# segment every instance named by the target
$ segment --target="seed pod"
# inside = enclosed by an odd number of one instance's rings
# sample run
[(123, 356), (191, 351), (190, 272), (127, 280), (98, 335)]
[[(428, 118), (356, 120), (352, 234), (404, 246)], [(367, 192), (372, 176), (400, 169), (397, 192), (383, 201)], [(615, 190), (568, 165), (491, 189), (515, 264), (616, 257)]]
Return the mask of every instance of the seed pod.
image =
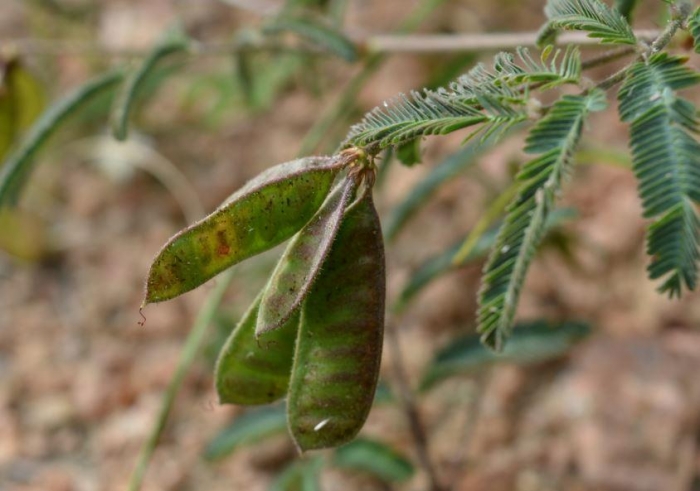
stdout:
[(255, 336), (255, 326), (260, 304), (260, 294), (232, 332), (220, 353), (215, 370), (215, 385), (221, 403), (252, 405), (269, 403), (281, 398), (287, 393), (297, 332), (299, 323), (299, 315), (294, 315), (281, 327), (266, 335), (264, 341), (258, 341)]
[(256, 329), (256, 335), (275, 329), (284, 323), (298, 308), (306, 297), (326, 258), (337, 233), (344, 212), (357, 186), (353, 179), (346, 179), (331, 193), (316, 214), (309, 222), (292, 240), (277, 265), (263, 293)]
[(301, 309), (301, 319), (288, 397), (288, 421), (292, 435), (299, 449), (306, 450), (336, 446), (351, 440), (363, 426), (372, 404), (381, 361), (385, 300), (385, 269), (382, 236), (378, 217), (369, 191), (346, 210), (338, 234), (324, 265)]
[(146, 296), (144, 304), (168, 300), (197, 287), (222, 271), (245, 259), (269, 249), (288, 239), (306, 224), (323, 202), (329, 191), (333, 180), (344, 163), (341, 157), (310, 157), (278, 165), (261, 174), (235, 193), (213, 213), (172, 237), (155, 258), (151, 266), (146, 286)]

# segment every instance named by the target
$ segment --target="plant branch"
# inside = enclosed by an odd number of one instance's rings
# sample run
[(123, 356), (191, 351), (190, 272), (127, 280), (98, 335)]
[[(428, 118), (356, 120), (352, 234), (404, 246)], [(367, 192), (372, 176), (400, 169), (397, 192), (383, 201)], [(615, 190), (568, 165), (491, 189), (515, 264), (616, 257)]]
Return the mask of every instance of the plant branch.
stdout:
[(626, 46), (619, 48), (610, 50), (600, 55), (584, 61), (582, 63), (582, 70), (589, 70), (597, 67), (628, 56), (637, 52), (636, 48), (632, 46)]
[[(673, 17), (664, 30), (658, 34), (648, 48), (647, 52), (639, 55), (635, 61), (643, 60), (647, 56), (652, 55), (661, 51), (669, 44), (678, 30), (683, 25), (690, 13), (690, 8), (689, 4), (685, 2), (681, 2), (676, 8), (676, 12), (673, 12)], [(596, 85), (596, 87), (603, 90), (607, 90), (622, 82), (630, 66), (629, 64)]]
[[(538, 32), (524, 32), (522, 33), (493, 33), (450, 35), (396, 34), (357, 36), (349, 35), (360, 51), (371, 55), (408, 53), (419, 54), (508, 50), (521, 46), (535, 46)], [(141, 49), (112, 47), (88, 42), (47, 39), (35, 39), (21, 38), (0, 40), (0, 46), (6, 46), (22, 55), (29, 56), (81, 55), (86, 56), (125, 58), (148, 56), (151, 48)], [(299, 51), (320, 55), (328, 55), (325, 51), (297, 43), (282, 43), (263, 40), (257, 43), (242, 45), (238, 43), (221, 41), (197, 42), (191, 54), (202, 55), (228, 55), (248, 50), (273, 51)], [(559, 44), (574, 44), (585, 47), (598, 47), (600, 42), (580, 32), (565, 32), (558, 37)], [(635, 32), (636, 38), (651, 40), (659, 36), (659, 30), (640, 30)], [(683, 20), (679, 19), (675, 29), (679, 27)]]
[(668, 45), (676, 33), (678, 29), (682, 27), (689, 15), (691, 14), (692, 6), (691, 2), (686, 1), (682, 1), (671, 5), (671, 10), (672, 18), (663, 31), (658, 36), (651, 45), (648, 54), (654, 54), (659, 52)]
[[(370, 37), (366, 41), (370, 51), (374, 52), (426, 54), (440, 52), (440, 53), (482, 51), (493, 51), (514, 49), (520, 46), (536, 46), (538, 32), (524, 32), (520, 33), (494, 33), (447, 35), (413, 35), (409, 36), (389, 35), (378, 35)], [(557, 39), (557, 44), (564, 45), (573, 44), (585, 47), (600, 47), (599, 40), (588, 37), (586, 33), (580, 32), (564, 32)], [(635, 32), (635, 36), (641, 39), (653, 39), (659, 34), (659, 30), (640, 30)]]
[(155, 423), (147, 440), (141, 448), (136, 465), (131, 477), (128, 488), (129, 491), (139, 491), (151, 458), (163, 433), (176, 396), (180, 389), (185, 376), (195, 358), (206, 332), (233, 277), (233, 269), (229, 269), (217, 277), (215, 288), (211, 291), (196, 318), (193, 326), (185, 342), (176, 370), (165, 391), (160, 410)]

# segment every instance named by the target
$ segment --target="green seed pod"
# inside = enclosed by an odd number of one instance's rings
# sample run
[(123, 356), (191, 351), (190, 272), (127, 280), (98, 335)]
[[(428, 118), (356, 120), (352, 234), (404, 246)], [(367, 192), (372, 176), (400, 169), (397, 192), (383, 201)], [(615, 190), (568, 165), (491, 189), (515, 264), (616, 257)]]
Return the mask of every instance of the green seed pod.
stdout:
[(243, 260), (269, 249), (287, 240), (306, 224), (323, 202), (329, 191), (333, 181), (345, 162), (342, 157), (311, 157), (297, 160), (276, 166), (261, 174), (235, 193), (213, 213), (173, 236), (157, 255), (151, 266), (146, 285), (146, 296), (144, 304), (168, 300), (197, 287), (224, 270)]
[(256, 335), (275, 329), (284, 323), (298, 308), (306, 297), (326, 258), (337, 233), (344, 211), (357, 187), (354, 179), (346, 179), (331, 193), (316, 214), (292, 240), (277, 265), (264, 291), (257, 322)]
[(365, 195), (347, 209), (335, 241), (319, 275), (301, 308), (301, 319), (288, 397), (288, 421), (292, 435), (299, 449), (306, 450), (337, 446), (349, 441), (359, 432), (367, 417), (374, 397), (381, 359), (385, 308), (385, 271), (383, 241), (378, 217), (369, 190)]
[(288, 319), (286, 323), (272, 333), (268, 333), (263, 341), (258, 341), (255, 336), (255, 326), (260, 304), (261, 295), (258, 295), (253, 304), (232, 332), (220, 353), (215, 370), (215, 385), (221, 403), (249, 405), (266, 404), (281, 398), (287, 393), (297, 332), (299, 324), (299, 315), (294, 315)]

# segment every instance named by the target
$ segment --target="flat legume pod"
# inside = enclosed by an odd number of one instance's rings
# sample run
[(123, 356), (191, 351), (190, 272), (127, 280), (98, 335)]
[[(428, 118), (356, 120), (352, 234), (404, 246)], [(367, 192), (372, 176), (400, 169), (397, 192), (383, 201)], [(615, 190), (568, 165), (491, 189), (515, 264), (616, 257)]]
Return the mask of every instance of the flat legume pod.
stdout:
[(257, 322), (256, 334), (260, 335), (281, 325), (296, 311), (306, 297), (326, 258), (337, 233), (344, 212), (357, 186), (353, 179), (346, 179), (331, 193), (316, 214), (292, 240), (277, 265), (264, 291)]
[(372, 404), (380, 366), (383, 335), (385, 299), (385, 274), (384, 251), (379, 221), (370, 193), (368, 193), (346, 211), (335, 241), (319, 275), (301, 309), (301, 319), (288, 398), (288, 421), (292, 435), (299, 449), (304, 450), (338, 446), (351, 440), (363, 426)]
[(310, 157), (278, 165), (259, 175), (234, 194), (213, 213), (173, 236), (158, 254), (152, 263), (146, 285), (146, 297), (144, 304), (168, 300), (197, 287), (222, 271), (245, 259), (269, 249), (287, 240), (307, 223), (325, 199), (335, 178), (343, 163), (340, 157)]
[(255, 326), (260, 304), (261, 294), (258, 297), (231, 334), (221, 351), (215, 370), (215, 385), (221, 403), (249, 405), (267, 404), (285, 396), (288, 388), (299, 321), (299, 314), (293, 315), (281, 327), (266, 335), (264, 340), (256, 341)]

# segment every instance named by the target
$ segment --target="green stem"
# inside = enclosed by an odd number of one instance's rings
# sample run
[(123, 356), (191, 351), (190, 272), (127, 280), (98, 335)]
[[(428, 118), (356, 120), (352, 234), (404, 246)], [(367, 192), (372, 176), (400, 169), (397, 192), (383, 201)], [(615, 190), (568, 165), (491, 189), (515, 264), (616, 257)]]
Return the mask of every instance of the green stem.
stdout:
[(176, 396), (180, 389), (185, 376), (197, 354), (207, 329), (211, 322), (233, 277), (233, 270), (229, 269), (216, 278), (217, 284), (209, 294), (203, 306), (199, 311), (192, 328), (184, 344), (176, 370), (163, 396), (160, 410), (155, 423), (147, 440), (142, 447), (138, 457), (137, 463), (130, 480), (128, 491), (136, 491), (140, 489), (151, 458), (163, 433)]

